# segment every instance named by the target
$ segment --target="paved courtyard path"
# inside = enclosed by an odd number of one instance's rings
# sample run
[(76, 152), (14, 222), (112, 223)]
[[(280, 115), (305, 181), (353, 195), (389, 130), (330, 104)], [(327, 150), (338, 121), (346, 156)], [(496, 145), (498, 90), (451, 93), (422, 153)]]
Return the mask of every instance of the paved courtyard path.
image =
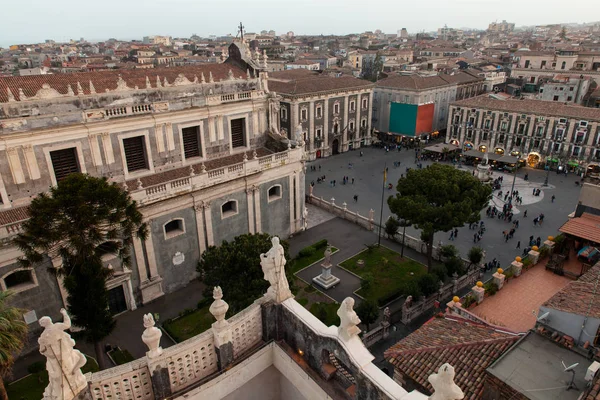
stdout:
[[(487, 229), (481, 242), (473, 243), (473, 231), (466, 226), (458, 229), (459, 233), (456, 240), (450, 242), (448, 233), (438, 232), (435, 237), (435, 243), (452, 244), (456, 246), (464, 257), (472, 246), (477, 245), (485, 249), (488, 261), (496, 258), (505, 267), (527, 246), (530, 236), (539, 237), (544, 241), (548, 235), (556, 235), (559, 227), (566, 221), (568, 216), (576, 207), (580, 189), (574, 182), (580, 179), (572, 173), (566, 177), (553, 172), (549, 174), (549, 187), (542, 187), (546, 175), (545, 171), (528, 168), (523, 168), (518, 171), (515, 187), (523, 198), (523, 205), (516, 207), (515, 219), (519, 219), (519, 227), (513, 239), (505, 242), (502, 232), (513, 227), (510, 223), (486, 217), (483, 210), (482, 217)], [(388, 166), (388, 181), (395, 185), (402, 174), (406, 174), (406, 168), (416, 168), (414, 161), (414, 150), (408, 150), (388, 152), (375, 148), (364, 148), (362, 158), (359, 151), (352, 151), (324, 159), (319, 159), (309, 163), (306, 178), (307, 187), (314, 180), (313, 194), (328, 201), (333, 197), (339, 206), (345, 201), (352, 212), (359, 211), (361, 215), (368, 215), (370, 209), (374, 209), (377, 221), (380, 215), (384, 165)], [(503, 191), (510, 190), (514, 175), (494, 171), (494, 177), (504, 175)], [(545, 216), (543, 226), (534, 226), (532, 220), (542, 212)], [(383, 222), (392, 214), (385, 200), (383, 210)], [(420, 232), (410, 226), (406, 234), (419, 238)], [(541, 196), (532, 196), (533, 188), (541, 188)], [(316, 184), (317, 177), (325, 175), (325, 183)], [(397, 191), (385, 189), (385, 199)], [(341, 184), (343, 176), (348, 176), (350, 183), (345, 185)], [(423, 167), (430, 165), (431, 161), (423, 161)], [(392, 163), (400, 161), (400, 167), (394, 167)], [(521, 249), (516, 249), (517, 241), (521, 241)], [(336, 179), (336, 184), (333, 188), (329, 182)], [(556, 196), (555, 203), (551, 202), (552, 193)], [(357, 203), (352, 199), (355, 194), (359, 197)], [(528, 174), (528, 182), (523, 179), (525, 174)], [(311, 171), (311, 166), (315, 166), (317, 171)], [(527, 217), (522, 216), (527, 209)], [(470, 171), (469, 167), (462, 167)]]

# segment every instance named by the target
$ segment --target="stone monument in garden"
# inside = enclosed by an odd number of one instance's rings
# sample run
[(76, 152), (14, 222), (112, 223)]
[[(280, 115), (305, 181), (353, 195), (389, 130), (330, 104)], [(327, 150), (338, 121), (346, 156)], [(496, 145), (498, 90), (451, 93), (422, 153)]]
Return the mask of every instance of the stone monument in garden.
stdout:
[(324, 259), (322, 265), (321, 263), (322, 270), (320, 275), (313, 278), (313, 282), (314, 282), (323, 288), (328, 289), (336, 285), (340, 282), (340, 279), (331, 274), (331, 267), (332, 269), (331, 258), (332, 250), (329, 244), (324, 254)]
[(487, 152), (486, 152), (484, 157), (481, 163), (477, 165), (477, 175), (478, 179), (482, 182), (486, 182), (490, 180), (491, 180), (490, 168), (489, 164), (489, 160)]

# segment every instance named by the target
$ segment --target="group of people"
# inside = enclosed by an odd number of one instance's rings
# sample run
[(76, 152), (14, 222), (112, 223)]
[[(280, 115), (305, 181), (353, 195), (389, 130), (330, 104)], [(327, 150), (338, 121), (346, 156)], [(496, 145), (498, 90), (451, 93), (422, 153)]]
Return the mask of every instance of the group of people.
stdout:
[(321, 165), (311, 165), (310, 168), (311, 171), (317, 171), (317, 168), (319, 172), (321, 169)]
[(535, 217), (533, 220), (534, 227), (535, 225), (536, 227), (539, 223), (539, 226), (542, 226), (544, 218), (544, 214), (542, 213), (540, 213), (539, 216)]
[(483, 220), (478, 223), (477, 222), (473, 223), (469, 223), (469, 229), (472, 230), (477, 230), (473, 237), (473, 242), (475, 243), (479, 242), (482, 239), (484, 232), (485, 234), (486, 228)]
[(486, 263), (482, 264), (481, 271), (482, 273), (494, 269), (500, 268), (500, 263), (495, 257), (494, 259)]

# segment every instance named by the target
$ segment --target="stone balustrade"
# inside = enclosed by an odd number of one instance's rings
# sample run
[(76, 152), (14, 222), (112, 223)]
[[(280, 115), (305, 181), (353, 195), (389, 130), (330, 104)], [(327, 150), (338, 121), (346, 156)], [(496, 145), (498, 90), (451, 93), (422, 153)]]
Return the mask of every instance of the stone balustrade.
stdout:
[(265, 170), (295, 162), (300, 161), (302, 156), (302, 149), (295, 148), (287, 151), (273, 154), (255, 159), (249, 159), (240, 163), (215, 169), (166, 182), (147, 187), (138, 188), (130, 192), (132, 198), (141, 204), (147, 204), (177, 196), (187, 192), (195, 191), (240, 178), (258, 173)]
[(93, 399), (110, 399), (133, 400), (154, 400), (154, 395), (150, 372), (146, 357), (106, 370), (91, 374), (89, 381), (89, 385), (91, 393)]
[(256, 91), (252, 91), (240, 92), (224, 94), (208, 96), (206, 97), (206, 101), (207, 105), (212, 106), (231, 102), (248, 100), (253, 99), (262, 99), (266, 97), (266, 93), (260, 89)]

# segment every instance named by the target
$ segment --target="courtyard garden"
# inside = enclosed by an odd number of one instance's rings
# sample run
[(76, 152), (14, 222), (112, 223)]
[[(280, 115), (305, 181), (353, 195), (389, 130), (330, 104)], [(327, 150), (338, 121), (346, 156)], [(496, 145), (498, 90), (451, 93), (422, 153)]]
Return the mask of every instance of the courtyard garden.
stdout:
[[(48, 373), (45, 366), (45, 362), (41, 361), (29, 365), (28, 370), (30, 374), (12, 383), (8, 384), (7, 389), (8, 398), (18, 400), (38, 400), (43, 398), (43, 393), (49, 381), (48, 377)], [(82, 371), (84, 374), (88, 372), (96, 372), (99, 370), (97, 362), (91, 356), (86, 356), (88, 362), (83, 366)]]
[[(381, 306), (402, 295), (417, 295), (421, 293), (420, 287), (421, 277), (428, 275), (426, 266), (406, 257), (402, 258), (399, 253), (385, 247), (371, 246), (347, 260), (341, 263), (340, 266), (357, 275), (362, 279), (362, 287), (355, 293), (368, 300), (375, 301)], [(362, 259), (362, 264), (358, 262)]]

